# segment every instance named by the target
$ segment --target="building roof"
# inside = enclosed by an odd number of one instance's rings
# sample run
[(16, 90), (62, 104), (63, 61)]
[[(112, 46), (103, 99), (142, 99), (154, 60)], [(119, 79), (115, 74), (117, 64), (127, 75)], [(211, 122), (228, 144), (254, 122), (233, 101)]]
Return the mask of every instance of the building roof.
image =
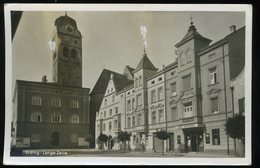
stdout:
[(186, 42), (194, 38), (204, 41), (208, 43), (209, 43), (213, 40), (208, 39), (204, 37), (199, 33), (196, 31), (196, 27), (193, 24), (193, 22), (191, 22), (191, 26), (189, 27), (188, 31), (181, 41), (175, 45), (175, 47), (179, 47), (180, 46)]
[(76, 21), (72, 18), (68, 16), (67, 15), (66, 13), (65, 16), (61, 16), (55, 20), (55, 24), (56, 26), (59, 25), (65, 25), (70, 24), (77, 28)]
[(117, 91), (118, 91), (124, 88), (125, 86), (130, 84), (134, 82), (130, 80), (128, 80), (126, 76), (113, 71), (107, 69), (103, 69), (103, 70), (90, 94), (92, 95), (99, 94), (104, 94), (106, 90), (107, 85), (110, 79), (111, 74), (113, 74), (114, 78), (115, 86)]
[(144, 69), (153, 70), (157, 71), (158, 70), (152, 63), (147, 56), (147, 54), (145, 53), (137, 66), (135, 70), (136, 71), (140, 69)]

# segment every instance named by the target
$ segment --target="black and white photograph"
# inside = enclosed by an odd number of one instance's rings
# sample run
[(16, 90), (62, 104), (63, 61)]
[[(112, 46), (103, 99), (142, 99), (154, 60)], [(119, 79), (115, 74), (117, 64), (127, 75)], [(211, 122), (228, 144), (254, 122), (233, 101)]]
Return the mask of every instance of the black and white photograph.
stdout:
[(4, 163), (8, 165), (126, 165), (235, 165), (251, 165), (251, 71), (252, 9), (250, 5), (225, 5), (153, 4), (87, 4), (5, 4), (6, 69), (5, 126)]

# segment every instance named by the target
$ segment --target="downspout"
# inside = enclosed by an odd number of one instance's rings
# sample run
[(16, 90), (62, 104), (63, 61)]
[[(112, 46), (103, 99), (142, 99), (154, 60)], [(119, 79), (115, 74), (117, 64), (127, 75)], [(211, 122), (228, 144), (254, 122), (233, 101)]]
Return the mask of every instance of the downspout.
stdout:
[[(223, 69), (224, 83), (224, 94), (225, 108), (226, 119), (226, 123), (227, 123), (228, 117), (227, 106), (227, 102), (226, 87), (226, 80), (225, 65), (224, 50), (224, 44), (222, 47), (222, 53), (223, 65)], [(229, 156), (229, 136), (227, 132), (227, 153)]]
[[(234, 87), (232, 86), (231, 88), (230, 86), (231, 94), (232, 108), (232, 115), (234, 119)], [(236, 156), (236, 140), (237, 139), (233, 138), (234, 142), (234, 150)]]

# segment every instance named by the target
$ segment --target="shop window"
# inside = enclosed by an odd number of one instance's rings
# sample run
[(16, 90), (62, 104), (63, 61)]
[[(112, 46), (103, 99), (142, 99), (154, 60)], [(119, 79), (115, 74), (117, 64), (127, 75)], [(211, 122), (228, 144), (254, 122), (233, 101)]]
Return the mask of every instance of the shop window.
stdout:
[(208, 132), (206, 135), (206, 144), (210, 144), (210, 134)]
[(220, 145), (220, 134), (219, 129), (212, 129), (212, 137), (213, 145)]

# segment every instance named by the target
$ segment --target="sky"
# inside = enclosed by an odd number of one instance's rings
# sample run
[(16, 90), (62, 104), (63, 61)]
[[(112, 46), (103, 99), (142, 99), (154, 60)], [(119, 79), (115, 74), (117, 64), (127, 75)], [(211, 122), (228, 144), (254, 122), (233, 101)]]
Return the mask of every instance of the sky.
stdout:
[[(122, 73), (126, 65), (136, 68), (144, 52), (144, 46), (140, 30), (140, 25), (145, 25), (147, 29), (147, 55), (154, 65), (159, 68), (163, 65), (167, 65), (173, 62), (176, 58), (174, 45), (180, 41), (187, 32), (190, 25), (190, 18), (192, 15), (194, 24), (200, 34), (207, 38), (211, 39), (213, 43), (223, 38), (230, 33), (229, 26), (236, 25), (237, 29), (245, 26), (245, 13), (241, 12), (169, 12), (165, 11), (149, 12), (108, 12), (104, 11), (74, 12), (71, 11), (66, 14), (76, 20), (78, 28), (82, 35), (82, 49), (83, 69), (82, 73), (83, 81), (82, 85), (83, 87), (92, 89), (99, 76), (104, 68), (120, 73)], [(22, 16), (15, 35), (13, 39), (12, 50), (12, 73), (13, 83), (17, 80), (40, 81), (43, 75), (47, 75), (48, 82), (52, 82), (52, 53), (47, 42), (52, 38), (55, 28), (54, 21), (60, 16), (65, 15), (65, 12), (55, 12), (49, 11), (45, 12), (35, 11), (25, 11)]]

